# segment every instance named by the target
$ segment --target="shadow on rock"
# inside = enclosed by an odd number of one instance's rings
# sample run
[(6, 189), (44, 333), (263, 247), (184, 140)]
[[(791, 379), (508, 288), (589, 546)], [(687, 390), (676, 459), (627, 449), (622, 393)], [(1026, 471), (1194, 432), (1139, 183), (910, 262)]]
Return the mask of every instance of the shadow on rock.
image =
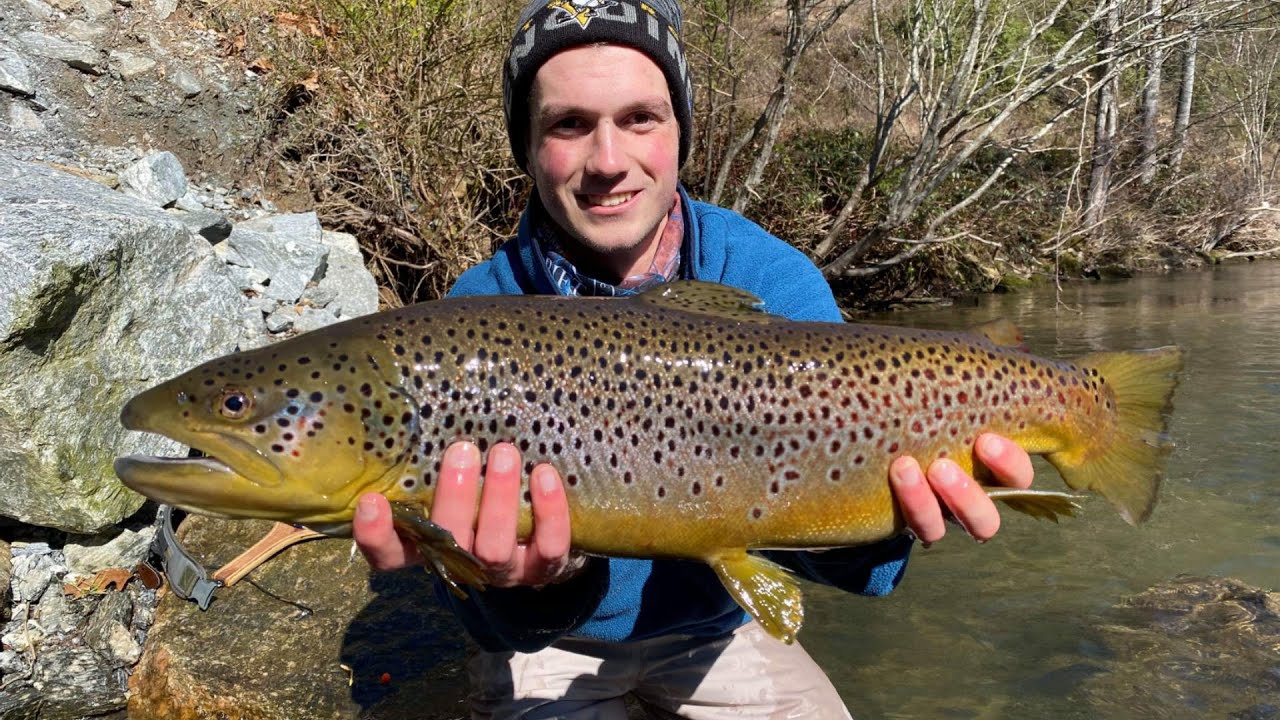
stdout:
[(340, 656), (342, 663), (351, 669), (351, 700), (363, 710), (361, 718), (455, 718), (465, 715), (466, 675), (464, 665), (466, 634), (454, 617), (440, 607), (434, 594), (431, 577), (419, 568), (408, 568), (395, 572), (370, 574), (368, 588), (373, 596), (350, 622), (344, 637)]
[[(169, 594), (161, 602), (141, 661), (130, 681), (129, 717), (133, 720), (152, 718), (177, 720), (217, 717), (232, 719), (412, 718), (438, 720), (463, 716), (465, 635), (434, 598), (429, 579), (421, 569), (373, 575), (361, 556), (352, 557), (350, 541), (319, 540), (292, 547), (235, 586), (219, 590), (208, 612)], [(269, 530), (270, 523), (254, 521), (223, 521), (193, 516), (183, 523), (178, 536), (187, 549), (212, 568), (226, 562)]]

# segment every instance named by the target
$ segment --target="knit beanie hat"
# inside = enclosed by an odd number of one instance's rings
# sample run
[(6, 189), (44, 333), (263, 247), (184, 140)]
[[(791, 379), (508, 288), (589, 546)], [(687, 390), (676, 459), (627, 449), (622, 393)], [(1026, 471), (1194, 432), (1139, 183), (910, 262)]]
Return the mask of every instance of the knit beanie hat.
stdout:
[(517, 164), (527, 171), (528, 155), (529, 94), (535, 75), (542, 64), (562, 50), (591, 43), (604, 42), (629, 46), (647, 54), (663, 72), (670, 90), (673, 109), (679, 125), (679, 162), (682, 166), (687, 159), (692, 131), (692, 86), (685, 55), (681, 12), (676, 0), (532, 0), (521, 13), (504, 70), (504, 111), (510, 144)]

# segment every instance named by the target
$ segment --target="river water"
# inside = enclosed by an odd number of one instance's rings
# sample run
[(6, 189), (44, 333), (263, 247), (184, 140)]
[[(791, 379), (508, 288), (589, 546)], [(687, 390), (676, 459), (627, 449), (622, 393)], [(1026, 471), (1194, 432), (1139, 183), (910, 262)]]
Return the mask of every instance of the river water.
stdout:
[[(1280, 696), (1257, 696), (1250, 688), (1206, 697), (1188, 693), (1186, 686), (1156, 687), (1186, 660), (1149, 643), (1130, 658), (1116, 644), (1117, 605), (1125, 598), (1183, 574), (1231, 577), (1268, 590), (1280, 590), (1280, 269), (1280, 263), (1255, 263), (1118, 281), (1076, 283), (984, 297), (950, 307), (896, 312), (870, 321), (957, 329), (1004, 316), (1020, 325), (1033, 353), (1067, 359), (1095, 351), (1181, 345), (1187, 353), (1187, 365), (1175, 397), (1170, 431), (1177, 446), (1169, 458), (1160, 504), (1150, 522), (1135, 528), (1124, 523), (1101, 498), (1087, 497), (1081, 513), (1056, 525), (1006, 511), (998, 538), (980, 546), (956, 529), (933, 548), (915, 551), (903, 584), (887, 599), (854, 598), (822, 587), (807, 586), (809, 618), (800, 639), (831, 676), (857, 718), (1026, 718), (1169, 717), (1280, 717)], [(1065, 488), (1049, 464), (1037, 461), (1037, 487)], [(1105, 677), (1122, 672), (1143, 690), (1132, 693)], [(1280, 657), (1280, 639), (1272, 635), (1270, 648)], [(1262, 669), (1280, 679), (1280, 666)]]

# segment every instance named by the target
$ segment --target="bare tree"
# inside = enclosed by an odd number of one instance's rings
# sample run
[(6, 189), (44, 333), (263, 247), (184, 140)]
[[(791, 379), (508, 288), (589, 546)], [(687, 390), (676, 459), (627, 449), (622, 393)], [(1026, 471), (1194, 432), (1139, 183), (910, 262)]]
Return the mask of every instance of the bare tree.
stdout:
[[(1113, 8), (1115, 0), (1102, 0), (1087, 17), (1073, 19), (1065, 37), (1051, 47), (1043, 38), (1050, 29), (1060, 30), (1068, 8), (1066, 0), (1041, 6), (1010, 50), (1002, 45), (1014, 8), (1007, 5), (996, 10), (990, 0), (963, 3), (958, 0), (915, 0), (910, 11), (911, 24), (903, 73), (885, 97), (908, 98), (921, 133), (907, 143), (910, 153), (894, 162), (893, 174), (899, 178), (882, 219), (822, 268), (829, 277), (875, 274), (959, 236), (942, 234), (942, 226), (970, 207), (1001, 179), (1015, 159), (1035, 150), (1061, 120), (1082, 106), (1098, 81), (1089, 77), (1098, 64), (1086, 40), (1095, 24)], [(915, 238), (898, 237), (898, 233), (915, 219), (923, 203), (980, 150), (994, 145), (998, 136), (1001, 159), (971, 192), (928, 218)], [(1037, 122), (1021, 124), (1013, 131), (1011, 121), (1021, 110), (1054, 92), (1055, 103)], [(898, 246), (896, 253), (861, 268), (854, 265), (886, 240)], [(845, 227), (835, 223), (817, 249), (826, 251), (835, 248)], [(886, 103), (879, 122), (896, 127), (901, 115), (894, 103)], [(1102, 73), (1108, 82), (1119, 71), (1119, 65)], [(877, 133), (887, 137), (900, 127)]]
[(1191, 120), (1193, 96), (1195, 88), (1198, 45), (1200, 34), (1197, 29), (1190, 29), (1182, 49), (1182, 75), (1179, 87), (1178, 101), (1170, 150), (1170, 167), (1176, 170), (1180, 168), (1187, 141)]
[(697, 64), (694, 76), (699, 82), (699, 98), (694, 108), (700, 115), (694, 126), (701, 129), (694, 145), (693, 154), (700, 157), (703, 164), (702, 176), (705, 184), (710, 184), (726, 138), (732, 134), (738, 120), (743, 73), (741, 67), (745, 35), (737, 29), (750, 11), (760, 4), (760, 0), (704, 0), (688, 4), (688, 45), (691, 63)]
[[(814, 250), (827, 277), (870, 276), (961, 238), (978, 239), (971, 231), (947, 227), (959, 216), (974, 207), (1018, 158), (1040, 151), (1063, 119), (1100, 97), (1102, 109), (1092, 160), (1094, 171), (1108, 171), (1115, 151), (1117, 77), (1150, 57), (1149, 49), (1183, 42), (1186, 32), (1151, 34), (1147, 14), (1123, 15), (1123, 0), (1098, 0), (1085, 12), (1066, 0), (1044, 0), (1039, 3), (996, 3), (991, 0), (913, 0), (894, 24), (905, 25), (903, 46), (883, 63), (876, 63), (877, 113), (874, 157), (880, 177), (896, 178), (877, 223), (850, 238), (846, 223), (862, 199), (874, 186), (871, 173), (859, 179), (841, 204), (842, 211)], [(968, 193), (921, 217), (926, 201), (970, 163), (981, 150), (996, 158)], [(1254, 0), (1206, 0), (1194, 19), (1197, 27), (1208, 27), (1259, 3)], [(1091, 184), (1092, 208), (1100, 219), (1108, 184), (1104, 176)], [(1176, 5), (1161, 13), (1162, 19), (1191, 25), (1188, 5)], [(898, 64), (896, 73), (882, 69), (891, 60)], [(872, 27), (888, 23), (881, 17)]]
[(710, 197), (711, 203), (719, 202), (738, 155), (747, 147), (760, 143), (747, 174), (735, 194), (733, 209), (741, 213), (749, 203), (770, 161), (795, 89), (796, 73), (806, 52), (853, 4), (855, 0), (787, 0), (787, 18), (780, 70), (772, 92), (764, 108), (750, 127), (734, 139), (725, 149)]
[(1163, 0), (1147, 0), (1146, 21), (1149, 29), (1148, 36), (1146, 74), (1142, 95), (1142, 126), (1141, 133), (1140, 180), (1143, 185), (1149, 185), (1155, 178), (1158, 158), (1157, 158), (1161, 76), (1164, 59), (1165, 49), (1161, 41), (1163, 34)]
[(1117, 101), (1119, 77), (1117, 70), (1116, 41), (1121, 25), (1121, 15), (1120, 4), (1111, 0), (1103, 0), (1106, 11), (1097, 31), (1097, 66), (1095, 71), (1099, 77), (1094, 108), (1094, 130), (1090, 164), (1088, 192), (1083, 215), (1086, 228), (1097, 228), (1102, 221), (1110, 188), (1112, 171), (1116, 149), (1118, 118)]
[(1262, 214), (1276, 212), (1269, 200), (1277, 190), (1276, 183), (1280, 176), (1280, 155), (1275, 144), (1280, 135), (1280, 36), (1280, 30), (1273, 27), (1243, 31), (1234, 34), (1215, 63), (1214, 86), (1232, 100), (1228, 113), (1230, 130), (1240, 141), (1239, 165), (1243, 175), (1243, 186), (1229, 204), (1221, 209), (1198, 248), (1205, 253), (1215, 250), (1221, 243), (1249, 225)]

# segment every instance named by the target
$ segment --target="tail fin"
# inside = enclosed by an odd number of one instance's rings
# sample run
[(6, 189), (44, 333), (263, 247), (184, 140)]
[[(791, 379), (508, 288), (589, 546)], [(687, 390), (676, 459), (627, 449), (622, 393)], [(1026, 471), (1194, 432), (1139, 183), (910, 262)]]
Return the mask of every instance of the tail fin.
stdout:
[(1107, 498), (1128, 523), (1137, 524), (1146, 520), (1154, 508), (1161, 479), (1164, 458), (1173, 447), (1167, 435), (1167, 416), (1171, 408), (1171, 400), (1183, 362), (1182, 352), (1176, 345), (1144, 351), (1093, 354), (1080, 359), (1077, 364), (1083, 367), (1096, 369), (1111, 387), (1115, 396), (1117, 425), (1111, 438), (1098, 438), (1108, 446), (1100, 455), (1059, 452), (1048, 455), (1048, 460), (1060, 471), (1070, 488), (1096, 491)]

